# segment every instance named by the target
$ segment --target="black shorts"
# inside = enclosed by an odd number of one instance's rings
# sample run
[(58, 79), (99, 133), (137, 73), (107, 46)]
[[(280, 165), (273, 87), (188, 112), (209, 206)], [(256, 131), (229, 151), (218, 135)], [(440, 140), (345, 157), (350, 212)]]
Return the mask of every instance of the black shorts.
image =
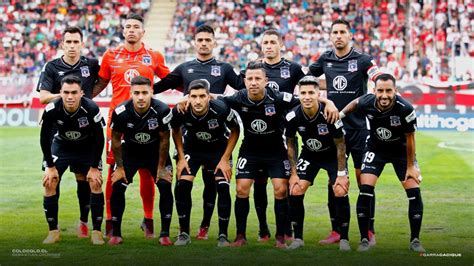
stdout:
[(362, 162), (363, 157), (367, 139), (369, 135), (369, 131), (365, 129), (346, 129), (345, 132), (345, 139), (346, 151), (347, 159), (351, 154), (353, 159), (354, 168), (359, 169), (361, 168)]
[(337, 177), (338, 165), (337, 161), (337, 157), (332, 154), (330, 156), (320, 157), (322, 156), (317, 157), (311, 156), (307, 154), (302, 153), (299, 158), (297, 164), (297, 173), (300, 179), (305, 180), (309, 182), (313, 185), (313, 183), (320, 169), (326, 170), (330, 180), (331, 184), (334, 184)]
[(283, 178), (288, 179), (290, 175), (291, 171), (290, 163), (287, 157), (287, 153), (262, 155), (258, 155), (241, 152), (237, 161), (236, 166), (236, 179), (252, 179), (261, 178), (265, 176), (272, 178)]
[[(187, 175), (196, 176), (198, 171), (201, 166), (203, 167), (203, 171), (207, 171), (213, 175), (218, 177), (223, 177), (224, 175), (220, 169), (215, 175), (214, 174), (215, 169), (221, 158), (221, 153), (214, 153), (212, 154), (208, 153), (204, 153), (189, 151), (185, 151), (185, 158), (191, 171), (190, 173), (184, 168), (180, 175)], [(232, 160), (230, 160), (231, 168), (232, 166)]]
[[(149, 158), (145, 160), (142, 157), (142, 160), (138, 159), (130, 160), (124, 160), (123, 163), (124, 168), (126, 177), (128, 183), (133, 183), (133, 178), (139, 169), (149, 170), (151, 176), (156, 180), (157, 176), (158, 160), (160, 159), (151, 159)], [(172, 172), (172, 164), (170, 156), (168, 156), (166, 163), (166, 169)]]
[[(382, 151), (378, 151), (372, 148), (367, 147), (364, 155), (363, 163), (361, 169), (361, 174), (372, 174), (379, 177), (383, 171), (385, 164), (392, 163), (394, 169), (399, 180), (404, 182), (407, 169), (407, 164), (406, 151), (402, 150), (391, 152)], [(419, 169), (416, 159), (415, 160), (415, 166)]]
[[(90, 150), (74, 149), (70, 147), (65, 147), (54, 142), (53, 143), (51, 149), (52, 155), (54, 159), (55, 166), (57, 170), (60, 177), (62, 176), (69, 166), (70, 171), (76, 174), (80, 174), (87, 175), (88, 172), (92, 164), (93, 158), (93, 154)], [(102, 164), (100, 160), (98, 169), (102, 171)], [(44, 160), (42, 169), (44, 172), (46, 164)]]

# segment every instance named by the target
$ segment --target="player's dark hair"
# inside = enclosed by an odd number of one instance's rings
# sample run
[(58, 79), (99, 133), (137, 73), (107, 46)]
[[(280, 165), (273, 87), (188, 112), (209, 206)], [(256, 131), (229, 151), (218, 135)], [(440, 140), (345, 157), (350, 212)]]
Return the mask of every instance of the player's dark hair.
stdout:
[(78, 84), (82, 91), (82, 82), (80, 78), (76, 76), (72, 75), (66, 75), (61, 81), (61, 89), (65, 83), (68, 84)]
[(140, 21), (143, 25), (144, 21), (144, 18), (140, 15), (135, 13), (130, 13), (132, 14), (127, 15), (126, 19), (129, 20), (127, 19), (132, 19)]
[(383, 74), (380, 74), (375, 78), (374, 82), (376, 85), (378, 80), (386, 81), (391, 80), (396, 88), (396, 80), (394, 76), (390, 74), (386, 73), (381, 73)]
[(266, 73), (263, 62), (258, 61), (251, 61), (247, 64), (246, 71), (251, 70), (253, 70), (260, 69), (264, 74), (266, 77)]
[(131, 86), (138, 85), (146, 85), (151, 86), (151, 82), (149, 78), (142, 76), (137, 76), (133, 78), (132, 78), (131, 82)]
[(206, 32), (212, 34), (214, 37), (215, 35), (214, 29), (211, 26), (207, 25), (202, 25), (198, 27), (195, 32), (194, 37), (199, 33), (204, 32)]
[(316, 77), (311, 75), (307, 75), (309, 76), (305, 76), (298, 81), (298, 86), (308, 85), (312, 85), (317, 89), (319, 89), (319, 83)]
[(81, 42), (83, 39), (83, 35), (82, 31), (79, 27), (75, 26), (72, 26), (68, 27), (64, 30), (62, 35), (64, 39), (65, 34), (68, 33), (72, 34), (76, 33), (79, 33), (80, 34)]
[(209, 94), (210, 85), (208, 81), (204, 79), (196, 79), (191, 82), (188, 87), (188, 92), (190, 93), (192, 90), (205, 89), (207, 94)]
[(275, 29), (269, 29), (265, 31), (262, 35), (262, 36), (269, 35), (273, 35), (277, 36), (279, 41), (282, 42), (282, 37), (280, 33)]
[(337, 19), (333, 21), (331, 25), (331, 32), (332, 30), (334, 25), (338, 24), (342, 24), (346, 26), (349, 32), (351, 30), (351, 26), (349, 22), (347, 20), (341, 19)]

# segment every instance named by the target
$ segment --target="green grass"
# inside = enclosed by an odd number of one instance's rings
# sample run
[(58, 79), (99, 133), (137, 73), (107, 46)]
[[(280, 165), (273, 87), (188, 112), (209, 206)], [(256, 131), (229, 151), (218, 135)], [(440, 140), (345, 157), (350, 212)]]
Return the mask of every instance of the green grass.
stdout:
[[(305, 248), (291, 252), (274, 249), (271, 243), (261, 244), (256, 242), (257, 221), (252, 202), (248, 225), (249, 245), (242, 248), (219, 249), (215, 247), (217, 234), (217, 214), (213, 216), (210, 232), (210, 241), (196, 241), (193, 236), (193, 244), (185, 247), (159, 247), (156, 240), (145, 240), (139, 228), (142, 216), (142, 210), (137, 183), (127, 190), (127, 205), (124, 216), (124, 244), (118, 247), (92, 246), (87, 239), (76, 239), (75, 230), (78, 219), (78, 205), (75, 191), (76, 187), (73, 175), (67, 171), (62, 180), (59, 217), (62, 241), (52, 247), (40, 244), (48, 230), (42, 209), (41, 164), (41, 154), (39, 144), (39, 130), (35, 128), (0, 128), (0, 265), (35, 264), (39, 265), (62, 264), (174, 264), (274, 264), (291, 263), (305, 265), (309, 264), (352, 265), (381, 264), (474, 265), (474, 240), (472, 226), (474, 219), (473, 176), (474, 170), (473, 159), (474, 137), (472, 133), (430, 132), (417, 132), (417, 156), (423, 175), (422, 192), (425, 210), (421, 236), (423, 244), (429, 253), (460, 253), (462, 257), (422, 257), (408, 250), (409, 230), (406, 195), (398, 181), (391, 166), (387, 166), (376, 187), (377, 199), (376, 218), (377, 246), (366, 254), (338, 252), (337, 246), (322, 247), (315, 243), (326, 235), (330, 227), (326, 202), (325, 176), (321, 173), (305, 198), (306, 213), (305, 226)], [(202, 181), (197, 177), (193, 190), (192, 235), (196, 234), (202, 214)], [(351, 174), (351, 216), (350, 242), (353, 249), (357, 247), (359, 237), (355, 209), (357, 193), (355, 177)], [(461, 151), (439, 148), (437, 143), (448, 140), (458, 143), (472, 151)], [(15, 256), (14, 250), (43, 249), (48, 252), (44, 257), (32, 251), (22, 256)], [(275, 229), (272, 199), (267, 211), (272, 233)], [(173, 217), (171, 234), (176, 235), (178, 231), (176, 212)], [(233, 212), (229, 229), (231, 239), (236, 235)], [(156, 205), (155, 214), (158, 225), (159, 213)], [(231, 188), (234, 199), (235, 182)], [(270, 185), (267, 194), (272, 195)]]

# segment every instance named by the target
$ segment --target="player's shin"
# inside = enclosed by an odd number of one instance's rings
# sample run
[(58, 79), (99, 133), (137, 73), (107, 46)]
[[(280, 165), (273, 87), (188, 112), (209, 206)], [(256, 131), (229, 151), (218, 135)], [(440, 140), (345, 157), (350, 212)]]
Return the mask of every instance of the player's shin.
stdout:
[(357, 215), (360, 233), (361, 235), (361, 240), (364, 238), (368, 240), (368, 230), (370, 219), (370, 202), (373, 197), (374, 187), (369, 185), (360, 185), (360, 191), (359, 196), (357, 202)]
[(340, 233), (340, 239), (344, 239), (348, 240), (348, 235), (350, 220), (350, 211), (349, 196), (347, 195), (343, 197), (336, 197), (336, 219), (339, 223)]
[(419, 239), (419, 235), (421, 227), (423, 215), (423, 204), (421, 196), (420, 188), (413, 188), (409, 189), (406, 189), (406, 193), (409, 201), (409, 206), (408, 211), (411, 233), (411, 237), (410, 242), (415, 238)]
[(155, 187), (154, 180), (149, 171), (144, 169), (140, 169), (138, 170), (140, 177), (140, 194), (142, 201), (144, 213), (144, 218), (147, 219), (153, 219), (154, 204), (155, 194)]
[(203, 218), (200, 227), (203, 228), (209, 227), (212, 216), (214, 210), (216, 198), (216, 189), (215, 178), (213, 170), (207, 169), (202, 169), (202, 172), (204, 184), (204, 188), (202, 197), (203, 199)]
[(303, 239), (303, 234), (304, 218), (305, 214), (304, 201), (304, 193), (303, 195), (293, 196), (294, 195), (289, 196), (289, 216), (294, 232), (294, 238), (297, 239)]
[(288, 198), (284, 197), (286, 198), (281, 199), (277, 199), (275, 198), (274, 210), (275, 214), (276, 226), (276, 230), (275, 237), (284, 236), (286, 222), (288, 218)]
[(161, 228), (160, 237), (168, 237), (169, 235), (171, 221), (173, 209), (173, 197), (172, 192), (171, 183), (168, 182), (162, 179), (157, 182), (157, 186), (160, 194), (159, 206), (161, 218)]
[(339, 224), (341, 224), (336, 221), (336, 198), (331, 183), (329, 183), (327, 189), (328, 187), (328, 201), (327, 205), (329, 212), (330, 219), (331, 223), (332, 231), (340, 233), (339, 232)]
[(217, 204), (218, 206), (219, 228), (219, 235), (225, 234), (227, 237), (228, 233), (228, 227), (231, 211), (231, 198), (229, 190), (230, 183), (223, 179), (216, 181), (217, 192), (218, 196), (218, 200)]
[(248, 197), (244, 198), (239, 198), (237, 195), (235, 202), (235, 213), (237, 232), (237, 236), (241, 235), (242, 237), (246, 238), (246, 230), (247, 220), (249, 212), (249, 199)]
[(104, 206), (104, 196), (102, 192), (100, 193), (91, 193), (90, 196), (90, 200), (91, 212), (92, 216), (93, 230), (97, 231), (101, 231), (101, 227), (103, 218)]
[(87, 181), (83, 181), (77, 180), (77, 196), (79, 201), (80, 213), (80, 221), (84, 223), (88, 223), (88, 219), (89, 211), (91, 207), (91, 201), (90, 203), (91, 196), (91, 192), (89, 183)]
[(49, 230), (57, 230), (58, 228), (58, 194), (51, 196), (44, 196), (43, 203), (44, 210), (47, 222), (48, 222)]
[(180, 228), (180, 232), (187, 233), (189, 236), (190, 226), (190, 217), (192, 205), (191, 190), (192, 192), (193, 182), (183, 179), (182, 179), (177, 182), (175, 190), (175, 195), (176, 207), (179, 219)]
[(259, 229), (261, 234), (269, 232), (267, 221), (266, 211), (267, 209), (268, 203), (267, 188), (266, 190), (267, 184), (265, 179), (265, 182), (264, 182), (257, 179), (254, 184), (254, 203), (259, 223)]
[(112, 219), (111, 207), (110, 202), (112, 194), (113, 187), (112, 185), (112, 181), (111, 176), (112, 178), (113, 168), (115, 166), (109, 165), (109, 168), (107, 174), (106, 185), (105, 189), (106, 209), (106, 220), (109, 221)]
[(121, 237), (121, 228), (122, 218), (125, 208), (125, 192), (128, 185), (121, 180), (120, 180), (113, 184), (113, 191), (111, 197), (111, 203), (112, 223), (113, 227), (112, 234), (113, 236), (117, 236)]

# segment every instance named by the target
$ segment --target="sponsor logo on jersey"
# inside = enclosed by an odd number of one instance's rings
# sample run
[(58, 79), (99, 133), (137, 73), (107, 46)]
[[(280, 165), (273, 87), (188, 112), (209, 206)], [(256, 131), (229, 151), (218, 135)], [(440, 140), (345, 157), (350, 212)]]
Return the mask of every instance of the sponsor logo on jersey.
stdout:
[(78, 123), (80, 128), (83, 128), (89, 125), (89, 123), (87, 117), (82, 117), (78, 118)]
[(214, 76), (221, 76), (221, 67), (217, 65), (213, 65), (212, 67), (211, 65), (211, 75)]
[(390, 139), (392, 135), (391, 131), (385, 128), (381, 127), (380, 127), (376, 129), (377, 136), (382, 140), (386, 140)]
[(45, 108), (45, 111), (48, 112), (51, 110), (52, 110), (56, 107), (55, 106), (54, 102), (50, 102), (52, 103), (47, 104)]
[(97, 115), (96, 116), (95, 115), (93, 119), (95, 123), (97, 123), (101, 121), (103, 119), (102, 116), (101, 112), (99, 111)]
[(306, 146), (307, 146), (309, 150), (313, 151), (317, 151), (322, 147), (322, 143), (319, 140), (315, 139), (308, 139), (306, 142)]
[(405, 119), (407, 122), (408, 123), (412, 122), (415, 118), (416, 120), (416, 113), (414, 109), (409, 115), (405, 117)]
[(142, 62), (143, 64), (149, 66), (147, 65), (151, 65), (151, 56), (149, 55), (143, 55), (142, 60)]
[(269, 104), (265, 105), (265, 115), (267, 116), (271, 116), (275, 114), (276, 114), (276, 112), (275, 108), (273, 104)]
[(208, 125), (209, 129), (214, 129), (218, 127), (219, 127), (219, 123), (218, 123), (217, 119), (212, 119), (208, 121)]
[(396, 127), (396, 126), (400, 126), (401, 124), (400, 117), (398, 116), (390, 116), (390, 125)]
[(81, 133), (77, 131), (67, 131), (66, 133), (65, 131), (65, 136), (70, 140), (76, 140), (80, 138), (81, 137)]
[(260, 119), (257, 119), (251, 122), (251, 128), (256, 132), (260, 133), (264, 132), (267, 128), (267, 126), (266, 122)]
[(81, 76), (85, 78), (89, 77), (90, 75), (89, 67), (87, 66), (82, 66), (84, 67), (80, 67), (81, 72)]
[(147, 120), (148, 124), (148, 126), (149, 130), (153, 130), (157, 128), (158, 128), (158, 122), (156, 118), (152, 118)]
[(274, 90), (279, 91), (279, 87), (278, 83), (277, 83), (274, 81), (270, 81), (267, 83), (267, 87)]
[(291, 121), (296, 115), (294, 111), (289, 112), (286, 116), (286, 120), (288, 121)]
[(348, 71), (353, 72), (354, 72), (358, 70), (357, 64), (357, 60), (349, 60), (348, 63)]
[(290, 78), (290, 71), (289, 67), (281, 67), (280, 70), (280, 74), (281, 78), (288, 79), (286, 78)]
[(198, 132), (197, 131), (196, 136), (198, 139), (206, 141), (211, 139), (212, 137), (212, 135), (210, 133), (206, 132)]
[(131, 80), (135, 77), (139, 76), (141, 74), (135, 69), (128, 69), (124, 74), (124, 80), (129, 84), (131, 84)]
[(333, 80), (333, 86), (335, 90), (340, 91), (344, 90), (347, 86), (347, 80), (344, 76), (340, 75), (338, 76), (336, 76)]
[(318, 124), (317, 126), (318, 130), (318, 134), (321, 135), (325, 135), (329, 133), (329, 131), (327, 125), (328, 124)]
[(151, 138), (151, 136), (149, 134), (140, 132), (140, 133), (135, 134), (135, 139), (140, 143), (147, 143)]

